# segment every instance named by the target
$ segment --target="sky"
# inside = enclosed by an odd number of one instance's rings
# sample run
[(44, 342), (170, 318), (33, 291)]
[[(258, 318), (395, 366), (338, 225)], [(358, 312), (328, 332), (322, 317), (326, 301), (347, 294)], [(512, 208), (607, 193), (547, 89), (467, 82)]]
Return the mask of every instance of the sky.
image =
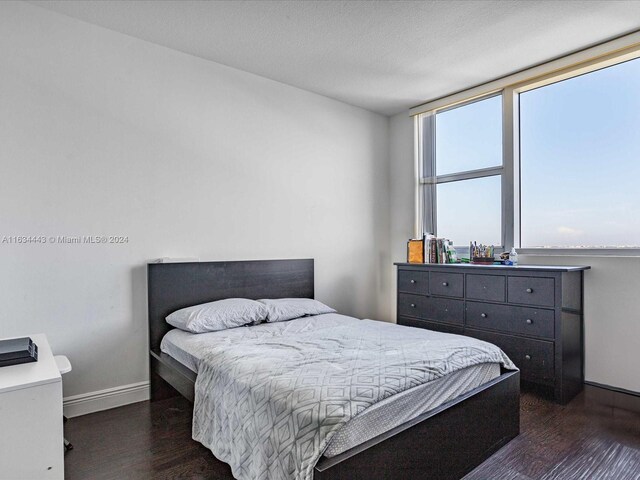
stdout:
[[(436, 171), (437, 175), (502, 165), (501, 96), (495, 96), (485, 100), (436, 114)], [(458, 246), (468, 245), (470, 241), (491, 245), (501, 245), (501, 176), (494, 176), (477, 179), (439, 184), (437, 188), (437, 226), (438, 236), (448, 238)]]
[[(640, 246), (640, 58), (520, 94), (521, 169), (521, 247), (555, 246), (566, 247)], [(482, 101), (438, 114), (436, 118), (436, 148), (437, 174), (501, 165), (501, 138), (500, 97), (493, 97)], [(466, 245), (471, 240), (489, 244), (500, 244), (500, 181), (500, 176), (438, 185), (438, 235), (452, 239), (456, 245)]]

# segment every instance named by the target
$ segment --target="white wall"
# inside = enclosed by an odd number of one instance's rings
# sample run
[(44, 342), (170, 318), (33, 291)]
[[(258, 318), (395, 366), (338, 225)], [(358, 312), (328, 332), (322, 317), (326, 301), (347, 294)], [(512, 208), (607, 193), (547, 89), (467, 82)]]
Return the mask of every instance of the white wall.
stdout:
[(345, 314), (389, 320), (393, 290), (389, 284), (388, 118), (288, 86), (74, 20), (28, 4), (1, 3), (0, 20), (0, 237), (14, 235), (126, 235), (130, 241), (123, 245), (0, 244), (0, 337), (45, 332), (55, 352), (68, 354), (74, 370), (63, 378), (66, 397), (147, 380), (147, 335), (145, 261), (165, 256), (218, 260), (315, 257), (316, 261), (316, 296)]
[[(634, 391), (640, 393), (640, 373), (638, 369), (638, 353), (640, 349), (640, 309), (638, 305), (638, 292), (640, 288), (640, 258), (636, 257), (531, 256), (522, 255), (519, 262), (532, 264), (589, 265), (593, 268), (585, 273), (585, 380)], [(391, 254), (393, 262), (402, 261), (406, 258), (404, 241), (413, 235), (414, 206), (413, 193), (413, 123), (407, 112), (392, 117), (390, 122)], [(395, 283), (395, 269), (389, 274)]]
[(414, 237), (414, 138), (413, 119), (406, 113), (401, 113), (390, 118), (390, 135), (389, 139), (390, 151), (389, 159), (390, 195), (390, 241), (391, 261), (389, 267), (391, 271), (391, 282), (393, 287), (392, 310), (392, 318), (396, 321), (396, 296), (397, 272), (393, 262), (406, 262), (407, 248), (406, 243), (408, 239)]

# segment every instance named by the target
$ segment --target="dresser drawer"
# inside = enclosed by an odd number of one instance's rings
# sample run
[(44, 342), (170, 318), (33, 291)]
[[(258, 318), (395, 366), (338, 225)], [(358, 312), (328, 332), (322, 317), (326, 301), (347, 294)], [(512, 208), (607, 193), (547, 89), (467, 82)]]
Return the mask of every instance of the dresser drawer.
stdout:
[(504, 276), (492, 275), (468, 274), (466, 277), (466, 298), (473, 299), (505, 302), (506, 281)]
[(430, 293), (436, 295), (442, 295), (456, 297), (463, 297), (464, 287), (464, 275), (457, 273), (436, 272), (432, 271), (429, 278), (430, 286)]
[(435, 331), (447, 333), (459, 334), (463, 334), (463, 327), (455, 325), (433, 322), (422, 320), (404, 317), (398, 317), (398, 324), (401, 325), (422, 328)]
[(426, 301), (428, 297), (418, 295), (399, 293), (397, 303), (397, 310), (399, 316), (403, 315), (415, 317), (419, 317), (423, 315), (426, 310)]
[(425, 313), (420, 317), (439, 322), (461, 325), (461, 327), (464, 323), (464, 302), (460, 300), (430, 297), (427, 299)]
[(428, 272), (420, 272), (416, 271), (400, 270), (398, 273), (398, 291), (407, 293), (426, 294), (428, 293)]
[(454, 324), (462, 326), (464, 322), (464, 302), (460, 300), (430, 297), (408, 294), (398, 294), (398, 314), (426, 319), (444, 323)]
[(554, 381), (554, 343), (542, 340), (537, 340), (483, 331), (467, 328), (465, 334), (494, 344), (503, 350), (512, 361), (521, 371), (521, 379), (526, 380), (553, 385)]
[(507, 305), (500, 305), (475, 302), (466, 302), (466, 326), (496, 330), (508, 333), (521, 334), (554, 339), (554, 311), (527, 307), (519, 307)]
[(510, 276), (507, 281), (508, 303), (515, 303), (553, 307), (555, 303), (555, 282), (553, 278), (530, 277), (522, 277)]

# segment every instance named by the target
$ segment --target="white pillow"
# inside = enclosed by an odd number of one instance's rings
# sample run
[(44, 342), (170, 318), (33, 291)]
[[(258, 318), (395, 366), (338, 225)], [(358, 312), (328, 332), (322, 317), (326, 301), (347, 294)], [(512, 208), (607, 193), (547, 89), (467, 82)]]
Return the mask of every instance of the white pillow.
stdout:
[(267, 322), (276, 322), (289, 320), (309, 315), (317, 315), (329, 313), (336, 313), (336, 310), (314, 299), (302, 298), (285, 298), (281, 299), (260, 299), (259, 301), (266, 305), (268, 311)]
[(166, 317), (166, 322), (177, 328), (194, 333), (202, 333), (222, 330), (260, 322), (266, 319), (268, 312), (266, 306), (259, 302), (253, 300), (240, 298), (230, 298), (184, 308), (172, 313)]

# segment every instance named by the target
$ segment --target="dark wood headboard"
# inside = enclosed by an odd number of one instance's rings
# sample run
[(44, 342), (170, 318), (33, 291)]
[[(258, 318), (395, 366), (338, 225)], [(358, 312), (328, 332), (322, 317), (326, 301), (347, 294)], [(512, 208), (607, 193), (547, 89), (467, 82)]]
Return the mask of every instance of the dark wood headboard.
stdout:
[(166, 323), (165, 319), (168, 314), (185, 307), (227, 298), (314, 298), (314, 259), (297, 259), (295, 260), (270, 260), (248, 261), (173, 263), (151, 263), (147, 265), (148, 308), (149, 320), (149, 349), (159, 353), (161, 339), (172, 327)]

